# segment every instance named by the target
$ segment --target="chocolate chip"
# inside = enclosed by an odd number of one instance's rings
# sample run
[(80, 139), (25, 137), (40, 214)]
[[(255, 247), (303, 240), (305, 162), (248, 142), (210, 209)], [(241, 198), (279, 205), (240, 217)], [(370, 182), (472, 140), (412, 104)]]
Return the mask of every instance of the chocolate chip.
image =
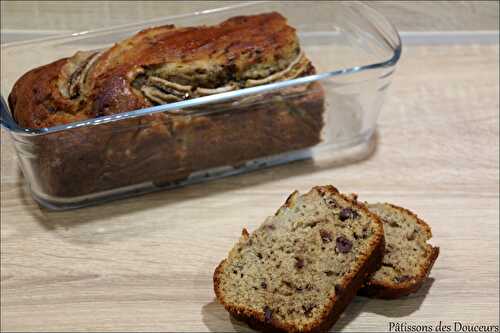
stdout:
[(407, 275), (401, 275), (403, 276), (396, 277), (394, 278), (395, 282), (400, 283), (407, 281), (412, 279), (412, 277)]
[(302, 306), (304, 313), (306, 317), (310, 317), (311, 315), (312, 310), (317, 306), (314, 304), (307, 304)]
[(266, 305), (263, 310), (264, 312), (264, 319), (265, 323), (271, 323), (273, 311)]
[(338, 295), (342, 293), (343, 289), (342, 288), (339, 284), (335, 284), (334, 289), (335, 289), (335, 293)]
[(398, 223), (394, 221), (382, 220), (383, 223), (386, 224), (390, 225), (392, 227), (399, 227)]
[(339, 216), (339, 218), (342, 222), (348, 219), (355, 219), (359, 217), (359, 216), (358, 212), (350, 208), (344, 208), (340, 211)]
[(55, 108), (51, 106), (47, 106), (47, 111), (50, 113), (55, 113), (57, 112), (57, 108), (56, 110)]
[(267, 285), (266, 282), (261, 282), (261, 285), (262, 289), (267, 289)]
[(328, 243), (332, 241), (332, 236), (330, 232), (326, 230), (322, 229), (321, 228), (319, 232), (323, 243)]
[(338, 236), (336, 240), (336, 246), (337, 250), (341, 253), (349, 253), (352, 247), (352, 242), (346, 238), (342, 236)]
[(260, 259), (264, 258), (263, 257), (261, 253), (257, 253), (257, 257)]
[(299, 257), (295, 257), (296, 263), (295, 262), (295, 267), (298, 269), (300, 269), (304, 267), (304, 259)]

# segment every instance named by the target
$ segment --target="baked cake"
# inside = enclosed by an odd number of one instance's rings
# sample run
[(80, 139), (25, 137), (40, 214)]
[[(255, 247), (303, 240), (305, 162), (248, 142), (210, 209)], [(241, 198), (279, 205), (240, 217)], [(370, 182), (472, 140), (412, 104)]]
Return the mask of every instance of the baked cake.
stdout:
[(309, 332), (324, 331), (333, 325), (368, 276), (379, 268), (384, 248), (383, 226), (378, 218), (363, 206), (341, 194), (332, 186), (313, 187), (307, 194), (292, 193), (280, 209), (251, 234), (244, 228), (239, 241), (214, 271), (214, 288), (217, 298), (233, 316), (248, 323), (253, 328), (271, 332)]
[[(29, 71), (16, 82), (9, 97), (9, 105), (14, 119), (23, 127), (40, 129), (165, 104), (252, 87), (314, 74), (315, 69), (300, 46), (296, 32), (280, 14), (274, 12), (257, 15), (233, 17), (215, 26), (179, 27), (168, 25), (146, 29), (106, 49), (85, 51)], [(320, 142), (323, 124), (324, 96), (320, 83), (310, 83), (263, 94), (179, 111), (150, 114), (100, 125), (87, 126), (41, 136), (27, 138), (34, 145), (32, 170), (37, 176), (39, 192), (58, 197), (74, 197), (151, 181), (159, 187), (187, 178), (193, 172), (221, 166), (239, 166), (249, 160), (313, 146)]]
[(404, 208), (388, 203), (378, 203), (376, 204), (367, 204), (368, 209), (379, 216), (384, 225), (385, 241), (385, 250), (382, 265), (371, 278), (366, 281), (359, 294), (373, 297), (390, 299), (405, 296), (418, 290), (428, 276), (433, 265), (439, 254), (439, 248), (426, 243), (432, 237), (431, 228), (415, 214)]

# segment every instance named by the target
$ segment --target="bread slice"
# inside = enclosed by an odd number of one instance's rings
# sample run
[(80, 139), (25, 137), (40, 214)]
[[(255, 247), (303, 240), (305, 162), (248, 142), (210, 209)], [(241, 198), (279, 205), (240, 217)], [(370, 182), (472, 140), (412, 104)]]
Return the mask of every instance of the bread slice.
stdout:
[(292, 193), (281, 208), (250, 235), (244, 228), (241, 238), (229, 253), (228, 258), (221, 262), (214, 272), (214, 288), (217, 298), (234, 317), (247, 323), (253, 328), (273, 332), (314, 332), (327, 330), (337, 320), (341, 313), (350, 302), (366, 278), (379, 268), (384, 247), (383, 226), (377, 216), (371, 213), (362, 205), (341, 194), (332, 186), (313, 187), (306, 195), (301, 195), (296, 191)]
[(368, 209), (379, 216), (384, 225), (385, 239), (385, 251), (382, 265), (364, 285), (358, 294), (372, 297), (390, 299), (402, 297), (417, 291), (425, 280), (439, 254), (439, 248), (426, 243), (432, 236), (430, 226), (409, 210), (387, 203), (379, 203), (375, 204), (367, 204)]

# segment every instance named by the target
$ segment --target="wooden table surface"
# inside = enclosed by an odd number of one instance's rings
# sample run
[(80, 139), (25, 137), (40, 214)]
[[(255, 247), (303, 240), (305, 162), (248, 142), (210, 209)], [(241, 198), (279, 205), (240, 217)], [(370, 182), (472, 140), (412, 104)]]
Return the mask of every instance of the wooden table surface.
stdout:
[(349, 331), (388, 331), (390, 322), (429, 325), (455, 322), (499, 325), (499, 51), (497, 43), (429, 45), (422, 41), (416, 45), (407, 44), (380, 117), (377, 134), (370, 153), (361, 160), (345, 163), (321, 165), (310, 160), (211, 182), (74, 211), (52, 212), (39, 208), (27, 194), (8, 135), (1, 129), (1, 329), (5, 331), (22, 330), (66, 331), (73, 330), (122, 331), (250, 331), (245, 325), (233, 320), (215, 300), (212, 285), (212, 271), (237, 239), (243, 226), (253, 230), (284, 201), (293, 189), (304, 191), (317, 184), (333, 184), (345, 192), (358, 192), (362, 200), (393, 202), (410, 208), (431, 224), (434, 236), (431, 242), (441, 247), (441, 253), (428, 280), (418, 293), (401, 300), (387, 301), (357, 297), (333, 329)]

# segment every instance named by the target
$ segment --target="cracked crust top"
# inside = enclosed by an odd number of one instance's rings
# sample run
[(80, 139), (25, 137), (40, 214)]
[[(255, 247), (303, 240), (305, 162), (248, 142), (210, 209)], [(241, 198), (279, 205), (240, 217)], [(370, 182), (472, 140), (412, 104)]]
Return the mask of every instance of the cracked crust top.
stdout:
[(272, 12), (258, 15), (233, 17), (215, 26), (183, 27), (179, 28), (169, 25), (146, 29), (106, 50), (78, 52), (73, 56), (30, 71), (17, 81), (9, 97), (9, 103), (15, 119), (22, 126), (34, 128), (48, 127), (101, 116), (212, 94), (309, 74), (315, 71), (301, 51), (295, 29), (287, 25), (286, 19), (278, 13)]

